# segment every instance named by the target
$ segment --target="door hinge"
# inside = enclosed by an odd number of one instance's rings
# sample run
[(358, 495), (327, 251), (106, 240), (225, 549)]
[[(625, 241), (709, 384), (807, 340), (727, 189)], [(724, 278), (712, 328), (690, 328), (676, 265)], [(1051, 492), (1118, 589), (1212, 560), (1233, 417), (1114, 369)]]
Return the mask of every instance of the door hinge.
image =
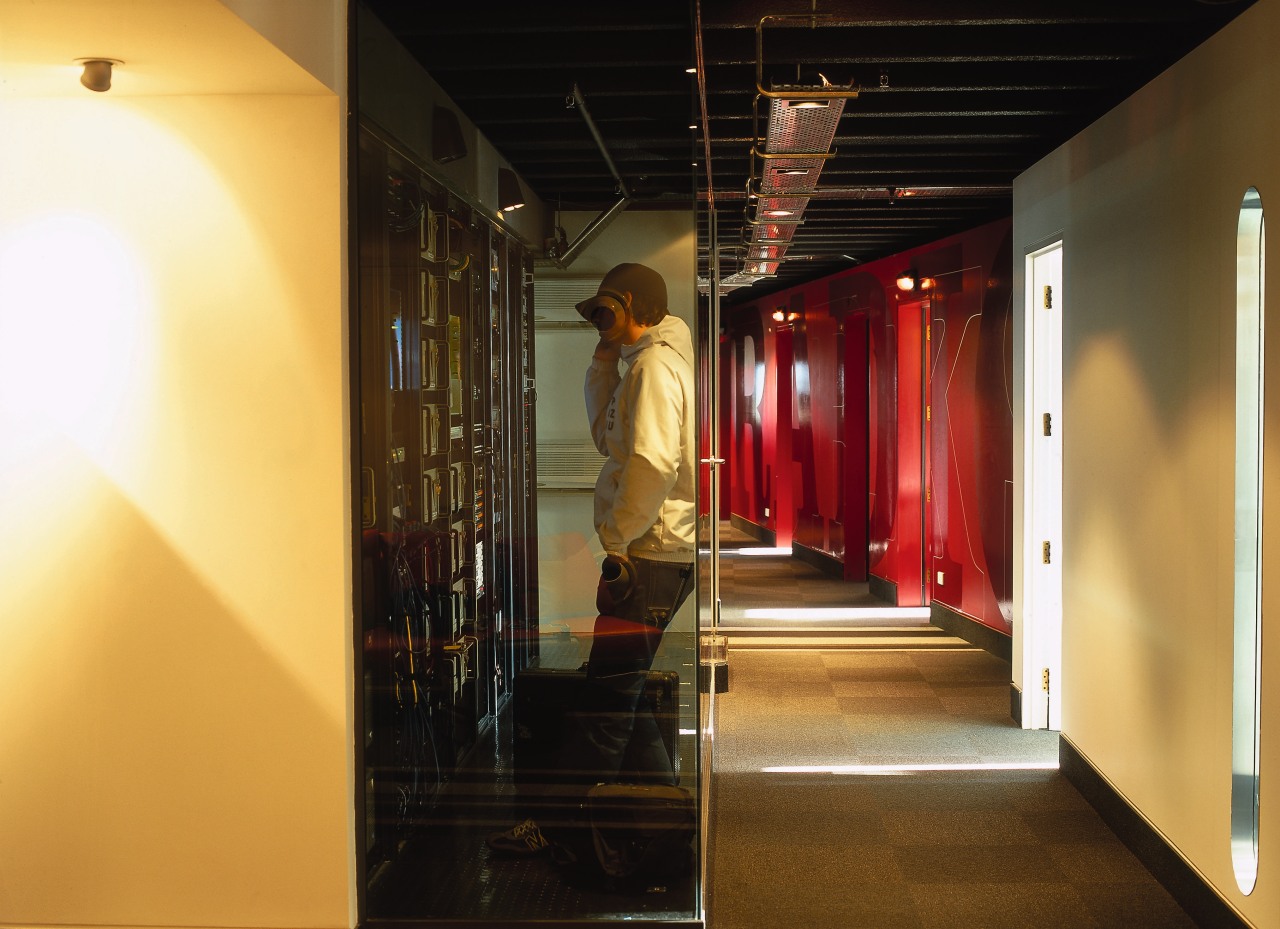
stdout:
[(931, 405), (926, 405), (926, 422), (931, 422)]
[(1044, 668), (1042, 672), (1042, 690), (1047, 694), (1050, 690), (1050, 668)]
[(1043, 435), (1047, 437), (1052, 435), (1052, 413), (1043, 413)]
[(1053, 305), (1052, 296), (1052, 289), (1051, 285), (1044, 285), (1043, 301), (1044, 309), (1051, 309)]
[(931, 325), (926, 325), (926, 341), (931, 341)]
[(1051, 545), (1050, 541), (1044, 541), (1042, 544), (1042, 560), (1044, 564), (1051, 564)]

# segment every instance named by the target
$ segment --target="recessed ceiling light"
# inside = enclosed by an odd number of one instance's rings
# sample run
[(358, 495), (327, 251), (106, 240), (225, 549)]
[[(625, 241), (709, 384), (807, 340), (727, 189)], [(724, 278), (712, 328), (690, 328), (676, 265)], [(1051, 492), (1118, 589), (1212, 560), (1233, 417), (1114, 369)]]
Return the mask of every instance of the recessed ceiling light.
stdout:
[(124, 63), (118, 59), (97, 57), (95, 58), (79, 58), (74, 61), (83, 67), (80, 83), (85, 87), (96, 92), (105, 92), (110, 89), (113, 73), (113, 66)]

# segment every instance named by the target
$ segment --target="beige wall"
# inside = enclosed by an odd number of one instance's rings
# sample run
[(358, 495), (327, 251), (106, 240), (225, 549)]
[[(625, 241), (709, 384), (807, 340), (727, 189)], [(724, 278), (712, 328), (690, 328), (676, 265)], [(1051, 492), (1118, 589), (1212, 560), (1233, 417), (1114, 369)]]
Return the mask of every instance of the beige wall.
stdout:
[[(78, 90), (59, 97), (0, 97), (0, 708), (0, 925), (337, 927), (353, 924), (350, 528), (342, 100), (313, 81), (305, 94), (97, 95)], [(200, 14), (219, 24), (221, 48), (234, 47), (238, 29), (257, 58), (270, 58), (257, 34), (196, 2), (138, 5), (148, 15)], [(342, 3), (324, 3), (336, 25)]]
[[(1265, 206), (1280, 210), (1280, 110), (1275, 104), (1280, 68), (1273, 46), (1280, 31), (1280, 0), (1261, 0), (1207, 44), (1020, 177), (1015, 186), (1015, 269), (1027, 251), (1059, 233), (1064, 241), (1064, 530), (1063, 734), (1254, 926), (1280, 927), (1280, 805), (1262, 800), (1261, 871), (1256, 891), (1246, 899), (1236, 889), (1228, 846), (1231, 744), (1235, 241), (1239, 204), (1247, 187), (1258, 186)], [(1280, 407), (1280, 326), (1271, 325), (1267, 344), (1267, 532), (1264, 587), (1271, 641), (1280, 597)], [(1280, 649), (1264, 652), (1263, 797), (1280, 784)], [(1266, 260), (1275, 266), (1278, 240), (1273, 235)]]

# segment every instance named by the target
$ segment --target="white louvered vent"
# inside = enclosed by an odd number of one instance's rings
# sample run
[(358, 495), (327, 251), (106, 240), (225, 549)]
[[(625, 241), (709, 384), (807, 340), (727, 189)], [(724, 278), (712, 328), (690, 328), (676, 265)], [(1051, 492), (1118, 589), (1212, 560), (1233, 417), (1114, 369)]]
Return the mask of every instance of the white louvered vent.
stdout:
[(603, 462), (603, 458), (593, 444), (561, 443), (539, 443), (537, 447), (537, 469), (539, 486), (554, 488), (593, 488)]
[(596, 293), (601, 275), (588, 277), (562, 277), (540, 276), (534, 279), (534, 303), (537, 322), (567, 322), (580, 323), (585, 329), (590, 327), (577, 313), (575, 307), (577, 303)]

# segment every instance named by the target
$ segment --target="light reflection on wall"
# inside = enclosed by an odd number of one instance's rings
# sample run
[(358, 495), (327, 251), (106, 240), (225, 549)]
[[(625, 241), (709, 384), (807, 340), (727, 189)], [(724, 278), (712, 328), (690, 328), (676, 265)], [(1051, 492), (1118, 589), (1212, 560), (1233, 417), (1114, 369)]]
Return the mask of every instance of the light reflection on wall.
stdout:
[[(334, 97), (214, 95), (31, 100), (0, 97), (0, 565), (0, 776), (5, 795), (2, 908), (26, 925), (341, 925), (349, 908), (350, 610), (344, 349), (340, 107)], [(250, 889), (261, 878), (281, 890), (268, 899)], [(60, 872), (77, 874), (75, 893), (65, 893)]]
[(144, 389), (150, 336), (144, 319), (150, 312), (135, 256), (104, 220), (88, 215), (55, 214), (16, 226), (0, 239), (0, 418), (7, 439), (2, 463), (12, 466), (33, 453), (55, 436), (71, 440), (99, 463), (131, 445), (125, 432), (133, 402)]

